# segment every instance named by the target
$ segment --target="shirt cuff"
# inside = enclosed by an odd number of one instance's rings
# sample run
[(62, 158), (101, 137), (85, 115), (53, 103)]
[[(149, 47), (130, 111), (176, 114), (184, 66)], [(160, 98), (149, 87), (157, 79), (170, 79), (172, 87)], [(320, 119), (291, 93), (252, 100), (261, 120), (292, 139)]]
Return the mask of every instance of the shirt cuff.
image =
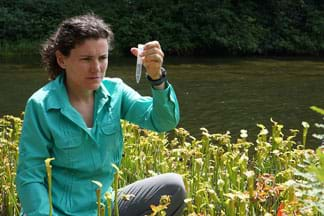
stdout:
[(152, 95), (154, 100), (160, 103), (164, 104), (170, 102), (168, 101), (172, 101), (174, 103), (176, 102), (176, 98), (174, 90), (171, 84), (167, 81), (165, 83), (165, 89), (154, 89), (152, 86)]

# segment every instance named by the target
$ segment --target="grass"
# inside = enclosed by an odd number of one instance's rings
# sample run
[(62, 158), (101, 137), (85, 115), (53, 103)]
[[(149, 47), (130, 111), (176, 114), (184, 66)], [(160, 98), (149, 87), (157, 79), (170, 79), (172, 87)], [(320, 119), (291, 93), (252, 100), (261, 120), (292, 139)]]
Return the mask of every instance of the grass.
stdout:
[[(290, 134), (284, 135), (282, 131), (284, 126), (272, 120), (272, 127), (269, 131), (263, 124), (256, 125), (260, 130), (255, 141), (250, 141), (248, 131), (242, 130), (239, 139), (233, 141), (229, 132), (224, 134), (209, 134), (207, 129), (201, 127), (201, 138), (192, 137), (189, 132), (182, 128), (175, 129), (174, 133), (157, 133), (145, 130), (126, 122), (122, 122), (125, 146), (124, 155), (121, 166), (116, 169), (114, 188), (119, 188), (140, 179), (168, 172), (176, 172), (182, 175), (187, 191), (186, 206), (184, 215), (243, 215), (322, 215), (324, 181), (322, 176), (318, 177), (324, 167), (324, 158), (322, 150), (305, 149), (307, 138), (308, 125), (304, 122), (301, 130), (290, 130)], [(0, 161), (0, 194), (0, 215), (18, 215), (20, 206), (18, 201), (14, 182), (18, 150), (17, 148), (22, 121), (19, 117), (5, 116), (0, 119), (0, 157), (4, 159)], [(153, 215), (165, 215), (164, 211), (173, 197), (161, 197), (161, 201), (159, 206), (152, 205)], [(111, 205), (111, 194), (106, 193), (107, 206)], [(98, 211), (102, 212), (103, 203), (97, 203), (99, 199), (92, 201), (98, 204)], [(114, 208), (115, 214), (118, 214), (118, 209)], [(312, 185), (312, 188), (304, 188), (308, 185)], [(129, 200), (133, 197), (128, 195)]]

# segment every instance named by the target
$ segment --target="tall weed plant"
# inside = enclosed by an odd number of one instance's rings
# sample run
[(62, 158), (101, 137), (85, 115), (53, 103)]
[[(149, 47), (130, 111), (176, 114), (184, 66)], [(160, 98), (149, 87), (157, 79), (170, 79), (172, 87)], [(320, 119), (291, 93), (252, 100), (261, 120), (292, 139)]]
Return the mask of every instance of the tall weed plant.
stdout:
[[(218, 133), (210, 134), (206, 128), (201, 128), (201, 138), (192, 137), (189, 132), (182, 128), (178, 128), (170, 133), (157, 133), (142, 129), (126, 122), (122, 122), (125, 145), (124, 149), (125, 153), (120, 167), (116, 169), (114, 185), (115, 190), (137, 180), (167, 172), (176, 172), (182, 175), (187, 192), (187, 197), (184, 201), (186, 206), (184, 214), (190, 216), (211, 215), (323, 215), (323, 181), (324, 157), (321, 148), (316, 151), (306, 148), (307, 134), (309, 125), (304, 121), (301, 131), (292, 129), (288, 135), (284, 135), (282, 131), (284, 126), (275, 121), (271, 120), (272, 126), (270, 130), (261, 124), (256, 125), (260, 130), (255, 141), (249, 140), (248, 131), (242, 130), (239, 138), (234, 142), (229, 132), (222, 134)], [(4, 116), (0, 121), (0, 157), (4, 160), (0, 160), (0, 204), (0, 215), (18, 215), (20, 207), (14, 184), (18, 147), (22, 119), (10, 116)], [(151, 205), (153, 215), (165, 215), (165, 210), (172, 201), (172, 196), (162, 196), (158, 206)], [(112, 194), (104, 193), (107, 203), (101, 203), (99, 198), (100, 182), (95, 182), (99, 186), (96, 192), (98, 199), (93, 202), (98, 204), (98, 215), (104, 215), (102, 206), (107, 205), (109, 210), (108, 214), (111, 215), (111, 200)], [(129, 194), (124, 194), (126, 200), (132, 199), (135, 195)], [(113, 210), (118, 214), (118, 209)]]

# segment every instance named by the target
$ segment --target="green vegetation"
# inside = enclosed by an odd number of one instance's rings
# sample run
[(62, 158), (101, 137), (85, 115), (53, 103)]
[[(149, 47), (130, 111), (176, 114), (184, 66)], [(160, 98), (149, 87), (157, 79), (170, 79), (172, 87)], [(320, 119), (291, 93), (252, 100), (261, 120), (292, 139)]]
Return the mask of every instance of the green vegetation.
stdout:
[(13, 52), (18, 53), (24, 51), (20, 45), (31, 40), (34, 47), (33, 52), (38, 52), (37, 44), (48, 36), (64, 18), (89, 12), (93, 12), (103, 17), (107, 22), (111, 24), (116, 36), (114, 55), (129, 55), (129, 48), (140, 42), (152, 40), (159, 40), (168, 55), (295, 55), (316, 55), (323, 54), (324, 48), (324, 2), (319, 0), (274, 0), (264, 1), (216, 0), (198, 1), (194, 0), (182, 1), (161, 0), (151, 1), (146, 0), (136, 1), (132, 0), (104, 1), (95, 0), (91, 1), (81, 0), (66, 1), (62, 0), (15, 0), (11, 1), (0, 1), (0, 45), (1, 55), (7, 55)]
[[(311, 149), (305, 149), (307, 132), (309, 125), (303, 121), (303, 128), (299, 137), (299, 130), (290, 130), (290, 134), (286, 136), (282, 133), (283, 125), (272, 120), (271, 132), (261, 124), (256, 125), (261, 129), (255, 142), (249, 141), (247, 131), (242, 129), (239, 140), (233, 141), (229, 133), (221, 134), (209, 134), (207, 129), (202, 128), (201, 138), (192, 137), (186, 129), (180, 128), (169, 134), (151, 132), (122, 121), (125, 144), (125, 153), (121, 167), (116, 169), (114, 188), (122, 187), (136, 180), (166, 172), (177, 172), (183, 176), (188, 195), (186, 202), (185, 215), (285, 215), (323, 215), (324, 157), (323, 147), (315, 151)], [(0, 157), (4, 160), (0, 160), (0, 215), (17, 216), (20, 208), (14, 184), (17, 155), (17, 147), (21, 129), (22, 119), (4, 115), (0, 120)], [(152, 205), (153, 215), (163, 215), (172, 197), (161, 197), (160, 206)], [(105, 204), (111, 209), (111, 193), (105, 193), (106, 203), (101, 203), (95, 200), (101, 213)], [(94, 191), (99, 198), (100, 182), (92, 182), (98, 185), (98, 190)], [(132, 194), (126, 194), (124, 199), (132, 199)]]
[(18, 215), (20, 209), (16, 191), (15, 181), (16, 173), (16, 164), (18, 157), (18, 142), (20, 135), (22, 124), (22, 119), (10, 116), (5, 116), (2, 118), (0, 118), (0, 155), (1, 159), (0, 162), (0, 215), (7, 215), (9, 216)]

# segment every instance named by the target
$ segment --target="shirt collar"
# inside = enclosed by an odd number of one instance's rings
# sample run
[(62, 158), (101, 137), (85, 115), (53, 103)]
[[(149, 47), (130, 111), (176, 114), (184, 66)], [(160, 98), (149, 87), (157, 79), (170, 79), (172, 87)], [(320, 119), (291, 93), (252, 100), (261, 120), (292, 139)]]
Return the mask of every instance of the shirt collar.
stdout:
[(48, 89), (48, 93), (46, 98), (45, 101), (46, 109), (47, 111), (51, 109), (62, 109), (68, 105), (69, 103), (69, 101), (66, 88), (65, 87), (64, 81), (65, 79), (65, 73), (62, 73), (58, 75), (55, 80), (52, 81), (47, 85), (43, 88), (46, 90)]
[(107, 89), (103, 83), (102, 81), (99, 87), (96, 91), (96, 95), (97, 95), (101, 98), (103, 98), (108, 99), (110, 96), (110, 94)]
[[(64, 83), (65, 81), (65, 73), (63, 72), (57, 76), (55, 80), (51, 81), (51, 83), (50, 84), (45, 86), (44, 89), (49, 91), (47, 97), (45, 101), (46, 109), (47, 111), (51, 109), (62, 109), (66, 108), (71, 105), (70, 104), (66, 88)], [(95, 96), (99, 103), (99, 107), (103, 106), (109, 99), (111, 97), (110, 94), (102, 82), (97, 90), (96, 89)]]
[(95, 95), (95, 99), (96, 113), (98, 114), (103, 108), (105, 104), (109, 101), (110, 101), (111, 96), (107, 89), (103, 83), (102, 81), (98, 89), (96, 90)]

